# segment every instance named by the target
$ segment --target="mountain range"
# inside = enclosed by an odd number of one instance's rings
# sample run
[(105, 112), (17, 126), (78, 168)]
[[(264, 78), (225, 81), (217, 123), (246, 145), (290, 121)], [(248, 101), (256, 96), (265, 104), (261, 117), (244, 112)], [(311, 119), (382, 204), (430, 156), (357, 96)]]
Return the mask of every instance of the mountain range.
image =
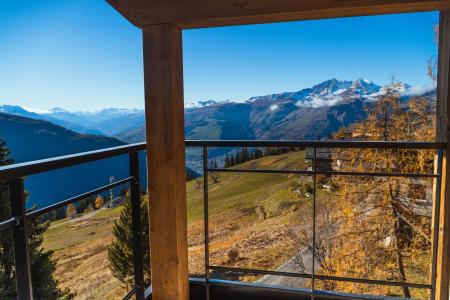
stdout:
[(80, 111), (72, 112), (58, 107), (50, 110), (43, 110), (27, 109), (23, 107), (10, 105), (0, 105), (0, 112), (40, 120), (48, 121), (79, 133), (113, 136), (121, 132), (144, 124), (144, 110), (140, 109), (129, 109), (109, 108), (93, 112), (85, 111)]
[[(286, 92), (254, 97), (242, 102), (205, 100), (185, 105), (185, 133), (187, 139), (219, 139), (223, 140), (236, 139), (247, 140), (258, 139), (263, 140), (274, 139), (279, 140), (324, 139), (341, 127), (347, 126), (365, 117), (367, 106), (373, 105), (378, 96), (382, 95), (388, 87), (378, 85), (368, 79), (359, 79), (352, 81), (330, 79), (312, 87), (293, 92)], [(0, 109), (0, 137), (4, 138), (11, 149), (14, 161), (20, 162), (110, 147), (145, 140), (144, 111), (140, 109), (130, 109), (110, 108), (92, 112), (72, 112), (57, 107), (47, 111), (28, 109), (18, 106), (2, 105)], [(81, 182), (82, 176), (74, 177), (62, 170), (55, 172), (56, 176), (49, 178), (60, 191), (52, 195), (51, 191), (39, 193), (38, 198), (54, 200), (70, 194), (73, 190), (69, 186), (65, 195), (61, 186), (61, 178), (68, 177), (74, 187), (90, 188), (90, 185), (83, 186)], [(395, 83), (389, 87), (396, 89), (405, 103), (413, 96), (422, 96), (435, 102), (435, 86), (413, 87), (403, 83)], [(113, 173), (112, 164), (115, 169), (127, 170), (126, 161), (122, 159), (98, 168), (106, 171), (91, 181), (96, 183), (103, 182)], [(201, 158), (194, 150), (188, 148), (187, 155), (188, 166), (198, 171)], [(210, 158), (223, 155), (231, 149), (210, 149)], [(34, 189), (33, 184), (44, 184), (43, 180), (28, 180), (28, 189), (33, 197)]]
[[(80, 134), (50, 122), (10, 114), (0, 113), (0, 138), (4, 140), (10, 152), (10, 156), (15, 163), (19, 163), (106, 148), (124, 145), (125, 143), (115, 138), (97, 135)], [(123, 155), (53, 171), (32, 175), (26, 178), (25, 187), (28, 193), (27, 207), (35, 205), (42, 207), (99, 187), (109, 183), (110, 176), (120, 179), (129, 177), (128, 155)], [(146, 167), (145, 153), (140, 152), (140, 160), (141, 183), (144, 189), (146, 185)], [(199, 176), (194, 172), (187, 168), (188, 176)]]
[[(380, 86), (366, 79), (361, 79), (350, 81), (331, 79), (311, 87), (294, 92), (289, 92), (253, 97), (244, 102), (218, 101), (211, 100), (190, 104), (185, 109), (185, 131), (187, 139), (259, 139), (264, 140), (271, 139), (292, 140), (305, 139), (322, 139), (337, 131), (340, 127), (348, 125), (366, 116), (366, 107), (371, 105), (376, 99), (386, 91), (387, 86)], [(413, 96), (427, 96), (431, 101), (435, 101), (435, 90), (434, 86), (414, 87), (404, 83), (395, 83), (390, 87), (398, 91), (403, 101), (407, 101)], [(143, 124), (114, 135), (119, 139), (126, 142), (136, 142), (145, 140), (145, 129)]]
[[(294, 92), (287, 92), (254, 97), (242, 102), (205, 100), (185, 105), (185, 130), (187, 139), (321, 139), (336, 131), (339, 127), (348, 125), (365, 116), (365, 107), (371, 103), (386, 90), (387, 86), (380, 86), (367, 79), (358, 79), (354, 81), (331, 79), (311, 87)], [(46, 111), (39, 110), (35, 111), (16, 106), (8, 106), (0, 106), (0, 112), (49, 121), (80, 133), (99, 134), (115, 137), (120, 140), (127, 143), (139, 142), (145, 140), (144, 109), (131, 109), (109, 108), (93, 112), (72, 112), (59, 108)], [(435, 90), (434, 86), (413, 87), (403, 83), (396, 83), (391, 86), (396, 89), (405, 101), (413, 96), (428, 96), (432, 101), (435, 97)]]

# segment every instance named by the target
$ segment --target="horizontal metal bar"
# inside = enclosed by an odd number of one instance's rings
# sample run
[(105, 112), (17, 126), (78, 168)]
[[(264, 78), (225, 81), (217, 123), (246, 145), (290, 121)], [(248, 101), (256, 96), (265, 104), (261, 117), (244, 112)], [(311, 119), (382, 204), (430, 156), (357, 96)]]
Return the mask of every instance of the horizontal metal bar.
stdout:
[(210, 172), (214, 172), (235, 173), (258, 173), (279, 174), (296, 174), (309, 175), (313, 175), (314, 173), (313, 171), (301, 170), (290, 170), (282, 169), (278, 170), (274, 169), (240, 169), (232, 168), (234, 169), (228, 168), (208, 168), (207, 171)]
[(133, 144), (98, 150), (62, 156), (46, 159), (9, 165), (0, 167), (0, 178), (3, 180), (7, 180), (20, 177), (23, 177), (35, 174), (59, 169), (89, 162), (95, 161), (139, 151), (145, 150), (145, 143), (136, 143), (138, 144)]
[(36, 217), (54, 210), (68, 205), (99, 193), (110, 189), (111, 188), (122, 185), (131, 181), (133, 178), (132, 176), (116, 181), (112, 183), (93, 190), (87, 192), (70, 198), (49, 206), (26, 213), (26, 217)]
[(446, 147), (446, 143), (429, 142), (385, 141), (338, 141), (336, 140), (328, 141), (264, 141), (256, 140), (252, 141), (246, 140), (186, 140), (186, 147), (204, 147), (202, 146), (211, 147), (287, 147), (285, 148), (293, 147), (304, 148), (308, 147), (325, 148), (362, 148), (385, 149), (443, 149)]
[[(353, 141), (252, 141), (230, 140), (212, 141), (188, 140), (184, 143), (188, 147), (285, 147), (298, 147), (337, 148), (383, 148), (406, 149), (444, 149), (447, 143), (423, 142), (389, 142)], [(27, 176), (35, 174), (58, 169), (121, 155), (146, 149), (146, 142), (139, 143), (86, 152), (62, 156), (46, 159), (4, 166), (0, 167), (0, 179), (5, 180)]]
[(384, 172), (355, 172), (333, 171), (321, 171), (319, 170), (315, 172), (318, 174), (330, 175), (349, 176), (364, 176), (385, 177), (402, 177), (423, 178), (436, 178), (440, 175), (438, 174), (420, 173), (414, 173)]
[(360, 278), (344, 277), (337, 276), (321, 275), (316, 275), (316, 279), (321, 280), (339, 281), (357, 283), (369, 284), (376, 285), (397, 286), (402, 287), (406, 287), (422, 289), (432, 289), (434, 286), (430, 284), (425, 284), (406, 282), (399, 282), (383, 280), (364, 279)]
[[(432, 289), (433, 285), (428, 284), (424, 284), (404, 282), (398, 282), (382, 280), (363, 279), (357, 278), (335, 276), (321, 275), (315, 274), (315, 279), (322, 280), (338, 281), (369, 284), (382, 285), (393, 286), (406, 287), (426, 289)], [(236, 268), (232, 267), (214, 266), (207, 266), (208, 269), (212, 270), (233, 272), (245, 274), (260, 275), (268, 275), (281, 276), (292, 277), (307, 278), (312, 279), (312, 274), (300, 273), (286, 272), (266, 270), (256, 269)]]
[(222, 271), (226, 271), (240, 273), (244, 274), (261, 275), (267, 275), (284, 276), (289, 277), (306, 278), (310, 279), (312, 278), (312, 274), (304, 273), (296, 273), (290, 272), (276, 271), (268, 270), (254, 269), (238, 268), (234, 267), (214, 266), (211, 265), (206, 267), (210, 270)]
[[(363, 294), (351, 294), (334, 291), (318, 290), (313, 290), (305, 288), (296, 288), (280, 286), (276, 286), (254, 283), (227, 280), (217, 279), (210, 279), (210, 285), (216, 288), (225, 287), (233, 287), (241, 288), (245, 291), (249, 291), (255, 289), (257, 289), (259, 293), (265, 295), (269, 292), (274, 291), (283, 295), (294, 293), (300, 295), (309, 296), (320, 299), (337, 299), (370, 300), (395, 300), (406, 299), (401, 297), (396, 297), (382, 296)], [(202, 279), (190, 278), (190, 284), (199, 284), (204, 285), (205, 283), (200, 281)]]
[(213, 168), (208, 168), (207, 171), (210, 172), (238, 173), (263, 173), (286, 174), (298, 174), (309, 175), (320, 174), (329, 175), (350, 176), (348, 175), (357, 176), (363, 176), (386, 177), (413, 177), (417, 178), (428, 177), (435, 178), (439, 176), (439, 174), (415, 173), (399, 173), (377, 172), (353, 172), (331, 171), (319, 170), (315, 171), (299, 170), (290, 170), (282, 169), (278, 170), (274, 169), (235, 169)]
[(15, 217), (13, 217), (9, 219), (4, 221), (0, 222), (0, 231), (2, 231), (10, 228), (15, 224), (17, 223), (17, 218)]
[(126, 295), (123, 299), (124, 300), (128, 300), (132, 298), (139, 288), (138, 286), (134, 286)]

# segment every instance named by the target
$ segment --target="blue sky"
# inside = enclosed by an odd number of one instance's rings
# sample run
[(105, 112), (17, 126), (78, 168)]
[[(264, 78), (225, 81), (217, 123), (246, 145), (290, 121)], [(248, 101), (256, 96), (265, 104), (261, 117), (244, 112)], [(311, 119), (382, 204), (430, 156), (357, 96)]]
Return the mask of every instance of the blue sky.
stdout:
[[(295, 91), (331, 78), (353, 80), (363, 76), (380, 84), (387, 84), (393, 75), (399, 80), (414, 85), (429, 84), (426, 74), (427, 60), (437, 52), (433, 40), (433, 27), (438, 21), (438, 13), (412, 14), (340, 19), (190, 30), (183, 32), (184, 51), (185, 102), (210, 99), (243, 101), (253, 96), (286, 91)], [(0, 0), (0, 104), (12, 104), (35, 108), (47, 109), (57, 106), (72, 110), (94, 110), (106, 107), (144, 107), (141, 31), (130, 24), (102, 0)]]

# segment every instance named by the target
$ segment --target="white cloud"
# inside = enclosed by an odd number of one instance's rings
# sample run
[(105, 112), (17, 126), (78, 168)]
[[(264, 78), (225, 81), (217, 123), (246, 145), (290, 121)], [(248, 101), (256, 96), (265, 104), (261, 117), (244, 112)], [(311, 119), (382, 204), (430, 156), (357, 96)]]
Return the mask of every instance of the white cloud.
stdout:
[(28, 111), (29, 112), (40, 114), (46, 114), (51, 113), (51, 111), (43, 109), (35, 108), (34, 108), (23, 106), (22, 108)]
[(313, 108), (328, 107), (335, 105), (344, 99), (340, 96), (334, 96), (322, 97), (312, 96), (308, 98), (306, 98), (311, 100), (308, 100), (298, 101), (295, 106), (302, 107), (309, 107)]
[(433, 83), (430, 83), (426, 85), (421, 85), (409, 87), (403, 92), (401, 92), (401, 95), (404, 96), (408, 96), (421, 95), (431, 91), (435, 89), (436, 87), (437, 86)]
[(279, 108), (278, 104), (273, 104), (269, 107), (270, 111), (274, 111), (278, 109)]

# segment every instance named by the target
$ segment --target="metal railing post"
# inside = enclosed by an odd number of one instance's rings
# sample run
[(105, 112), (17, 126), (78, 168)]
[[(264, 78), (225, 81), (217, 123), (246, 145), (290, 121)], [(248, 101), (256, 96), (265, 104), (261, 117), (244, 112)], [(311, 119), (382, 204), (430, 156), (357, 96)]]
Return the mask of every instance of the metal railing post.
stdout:
[(139, 168), (139, 156), (138, 152), (133, 152), (129, 154), (129, 159), (130, 177), (133, 177), (130, 183), (130, 196), (132, 219), (133, 248), (134, 279), (137, 288), (136, 295), (136, 300), (143, 300), (145, 291), (144, 283), (143, 262), (142, 240), (141, 227), (141, 212)]
[(313, 233), (312, 239), (313, 237), (312, 246), (313, 244), (312, 251), (312, 284), (311, 282), (312, 292), (311, 299), (315, 299), (314, 295), (315, 287), (315, 261), (316, 239), (316, 208), (317, 186), (317, 165), (316, 161), (317, 149), (315, 146), (313, 149), (313, 164), (312, 168), (313, 172), (313, 192), (314, 190), (313, 199), (313, 209), (312, 216), (313, 220), (312, 235)]
[(433, 300), (435, 299), (437, 274), (437, 257), (438, 247), (439, 227), (440, 219), (439, 221), (440, 209), (441, 190), (442, 172), (442, 164), (443, 150), (438, 148), (437, 153), (437, 170), (436, 172), (437, 176), (435, 179), (435, 199), (432, 199), (435, 201), (434, 210), (433, 214), (434, 214), (433, 232), (432, 243), (431, 248), (432, 246), (431, 277), (431, 283), (432, 287), (430, 295), (430, 299)]
[(16, 218), (18, 220), (12, 229), (12, 233), (14, 249), (14, 256), (16, 272), (16, 279), (17, 299), (29, 300), (33, 299), (31, 274), (27, 237), (26, 220), (25, 216), (26, 212), (25, 203), (25, 198), (23, 182), (22, 178), (11, 179), (9, 183), (10, 203), (11, 216)]
[(208, 148), (205, 146), (203, 146), (203, 176), (204, 180), (203, 184), (204, 202), (204, 228), (205, 250), (205, 294), (206, 300), (209, 300), (210, 296), (209, 281), (209, 209), (208, 199), (209, 201), (208, 192)]

